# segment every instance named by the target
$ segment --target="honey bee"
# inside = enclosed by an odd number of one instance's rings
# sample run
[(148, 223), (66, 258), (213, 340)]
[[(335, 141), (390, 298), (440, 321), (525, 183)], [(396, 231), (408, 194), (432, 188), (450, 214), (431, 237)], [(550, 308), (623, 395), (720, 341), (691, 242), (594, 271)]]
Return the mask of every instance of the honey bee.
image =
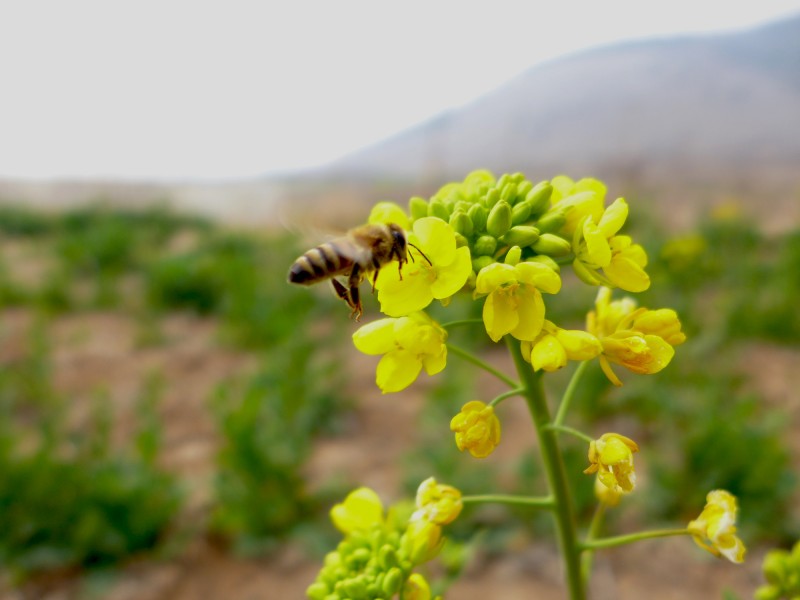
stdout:
[[(351, 309), (351, 316), (358, 320), (363, 312), (358, 285), (372, 272), (372, 290), (374, 294), (378, 271), (383, 266), (397, 259), (400, 276), (402, 280), (402, 268), (409, 258), (414, 259), (408, 252), (409, 245), (420, 251), (416, 246), (408, 243), (403, 229), (395, 223), (384, 224), (379, 223), (363, 225), (348, 231), (346, 235), (322, 244), (307, 251), (294, 262), (289, 271), (288, 282), (303, 285), (311, 285), (330, 278), (337, 296), (345, 301)], [(346, 278), (346, 286), (336, 278), (341, 276)]]

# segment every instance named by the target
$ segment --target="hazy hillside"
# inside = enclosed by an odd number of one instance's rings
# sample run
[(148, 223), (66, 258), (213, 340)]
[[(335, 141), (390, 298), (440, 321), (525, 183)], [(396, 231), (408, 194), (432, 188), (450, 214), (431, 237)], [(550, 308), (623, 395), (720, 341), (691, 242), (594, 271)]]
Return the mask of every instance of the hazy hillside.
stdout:
[(623, 44), (569, 56), (532, 69), (475, 102), (336, 163), (327, 174), (339, 177), (398, 178), (430, 181), (458, 177), (479, 165), (502, 171), (521, 169), (531, 176), (551, 177), (554, 172), (603, 173), (605, 178), (651, 182), (676, 178), (713, 185), (731, 178), (757, 187), (761, 183), (796, 194), (800, 181), (800, 16), (751, 31), (725, 35), (655, 40)]

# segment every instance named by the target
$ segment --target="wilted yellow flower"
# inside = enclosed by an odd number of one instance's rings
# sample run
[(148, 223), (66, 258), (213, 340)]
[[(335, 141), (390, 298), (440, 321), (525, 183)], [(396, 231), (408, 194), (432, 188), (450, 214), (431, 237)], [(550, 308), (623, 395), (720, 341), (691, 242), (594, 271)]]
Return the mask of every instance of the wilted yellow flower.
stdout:
[(330, 512), (331, 520), (338, 529), (346, 534), (359, 530), (368, 530), (375, 524), (383, 523), (383, 506), (377, 494), (369, 488), (361, 487), (349, 493), (343, 502), (335, 505)]
[(376, 370), (376, 383), (383, 393), (396, 392), (406, 388), (415, 381), (423, 367), (430, 376), (443, 370), (446, 364), (447, 350), (446, 344), (447, 332), (425, 313), (418, 312), (405, 317), (380, 319), (359, 328), (353, 335), (353, 340), (357, 349), (366, 354), (374, 355), (383, 354)]
[(650, 374), (658, 372), (667, 366), (674, 355), (674, 346), (684, 342), (685, 336), (681, 330), (681, 325), (676, 313), (670, 309), (649, 310), (644, 308), (636, 308), (635, 302), (630, 297), (611, 302), (611, 289), (601, 288), (596, 299), (594, 311), (590, 311), (587, 317), (587, 330), (599, 339), (603, 350), (600, 360), (602, 370), (614, 385), (623, 385), (611, 368), (611, 361), (639, 374)]
[(531, 363), (535, 371), (542, 370), (549, 372), (557, 370), (565, 366), (568, 360), (589, 360), (599, 355), (602, 351), (602, 347), (598, 339), (593, 335), (585, 331), (577, 330), (565, 330), (558, 327), (546, 319), (541, 332), (533, 342), (523, 341), (521, 347), (523, 357), (526, 361)]
[(642, 246), (633, 243), (629, 236), (616, 235), (626, 220), (628, 213), (628, 206), (624, 199), (619, 198), (607, 207), (597, 222), (592, 215), (586, 215), (578, 228), (574, 231), (572, 244), (575, 257), (573, 264), (576, 274), (585, 282), (591, 285), (606, 285), (634, 292), (640, 292), (649, 288), (650, 280), (644, 269), (647, 263), (647, 257)]
[(456, 446), (462, 451), (467, 449), (474, 458), (484, 458), (490, 455), (499, 443), (501, 435), (501, 429), (499, 420), (495, 414), (492, 406), (488, 406), (481, 401), (475, 400), (465, 404), (457, 415), (451, 420), (450, 427), (455, 433)]
[(425, 519), (437, 525), (445, 525), (450, 523), (458, 517), (463, 507), (460, 491), (452, 486), (438, 483), (432, 476), (421, 483), (417, 490), (416, 499), (417, 509), (411, 519)]
[(746, 550), (744, 544), (736, 535), (737, 502), (735, 496), (724, 490), (713, 490), (707, 496), (707, 503), (698, 518), (690, 522), (687, 528), (699, 546), (718, 557), (722, 556), (735, 563), (743, 562)]
[(424, 257), (410, 245), (409, 250), (410, 259), (400, 271), (395, 266), (387, 265), (379, 271), (376, 284), (382, 312), (393, 317), (400, 317), (425, 308), (435, 299), (447, 299), (463, 287), (472, 271), (470, 252), (468, 247), (457, 248), (455, 233), (448, 223), (436, 217), (425, 217), (415, 221), (408, 241), (424, 253)]
[(632, 491), (635, 485), (635, 475), (633, 461), (633, 453), (638, 452), (638, 445), (632, 440), (624, 436), (614, 433), (605, 433), (598, 439), (591, 442), (589, 448), (588, 455), (591, 465), (583, 472), (587, 474), (598, 473), (598, 478), (603, 485), (619, 493)]
[(387, 201), (383, 201), (375, 204), (372, 209), (368, 218), (368, 223), (385, 223), (383, 224), (395, 223), (405, 230), (409, 229), (410, 223), (409, 218), (404, 210), (400, 206), (393, 202)]
[(542, 263), (536, 262), (523, 262), (516, 265), (494, 263), (482, 268), (477, 277), (475, 296), (488, 295), (483, 308), (483, 319), (486, 330), (491, 339), (496, 342), (508, 333), (520, 340), (534, 340), (541, 330), (544, 323), (545, 307), (541, 292), (556, 294), (561, 289), (561, 279), (557, 273)]

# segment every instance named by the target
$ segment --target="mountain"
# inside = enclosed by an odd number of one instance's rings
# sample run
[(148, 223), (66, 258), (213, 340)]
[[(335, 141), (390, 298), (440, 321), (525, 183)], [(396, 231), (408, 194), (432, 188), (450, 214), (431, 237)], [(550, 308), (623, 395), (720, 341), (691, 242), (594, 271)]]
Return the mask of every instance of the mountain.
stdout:
[(325, 174), (337, 178), (389, 179), (437, 181), (459, 178), (476, 167), (486, 167), (499, 172), (521, 170), (531, 177), (547, 178), (562, 171), (573, 175), (594, 174), (612, 180), (675, 184), (675, 179), (696, 184), (740, 186), (751, 189), (763, 182), (797, 195), (800, 185), (800, 14), (793, 18), (747, 31), (721, 35), (654, 39), (616, 45), (572, 55), (539, 65), (471, 103), (334, 163)]

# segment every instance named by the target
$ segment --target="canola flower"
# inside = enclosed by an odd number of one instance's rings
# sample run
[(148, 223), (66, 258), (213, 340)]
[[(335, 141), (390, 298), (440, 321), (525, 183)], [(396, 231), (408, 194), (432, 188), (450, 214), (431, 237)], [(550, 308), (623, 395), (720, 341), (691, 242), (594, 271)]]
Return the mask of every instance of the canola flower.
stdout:
[(697, 545), (718, 557), (724, 557), (734, 563), (739, 563), (743, 562), (746, 550), (744, 544), (736, 535), (736, 521), (738, 509), (736, 497), (724, 490), (715, 490), (708, 493), (705, 507), (698, 518), (690, 522), (687, 529), (692, 535)]
[(455, 434), (456, 445), (460, 451), (468, 450), (474, 458), (484, 458), (490, 455), (499, 444), (501, 436), (501, 426), (492, 406), (488, 406), (481, 401), (475, 400), (465, 404), (457, 415), (452, 418), (450, 428)]
[(430, 376), (440, 372), (445, 368), (447, 356), (446, 338), (448, 333), (424, 312), (417, 312), (404, 317), (381, 319), (362, 326), (353, 335), (353, 341), (357, 349), (366, 354), (374, 355), (383, 354), (376, 370), (376, 383), (383, 393), (396, 392), (406, 388), (416, 379), (423, 368)]
[(416, 496), (417, 511), (412, 515), (412, 519), (423, 519), (438, 525), (445, 525), (450, 523), (458, 517), (463, 507), (460, 490), (452, 486), (437, 483), (434, 478), (430, 477), (422, 482), (418, 488)]
[(636, 480), (633, 462), (633, 454), (639, 451), (638, 445), (631, 439), (615, 433), (607, 433), (590, 443), (588, 455), (590, 466), (584, 470), (585, 475), (597, 473), (597, 478), (604, 486), (617, 493), (630, 493), (634, 488)]
[(581, 330), (566, 330), (558, 327), (552, 322), (545, 319), (542, 330), (534, 341), (522, 341), (521, 348), (523, 358), (532, 365), (534, 371), (542, 370), (548, 372), (553, 372), (566, 366), (568, 360), (577, 361), (583, 361), (590, 360), (598, 356), (602, 351), (602, 346), (596, 336)]

